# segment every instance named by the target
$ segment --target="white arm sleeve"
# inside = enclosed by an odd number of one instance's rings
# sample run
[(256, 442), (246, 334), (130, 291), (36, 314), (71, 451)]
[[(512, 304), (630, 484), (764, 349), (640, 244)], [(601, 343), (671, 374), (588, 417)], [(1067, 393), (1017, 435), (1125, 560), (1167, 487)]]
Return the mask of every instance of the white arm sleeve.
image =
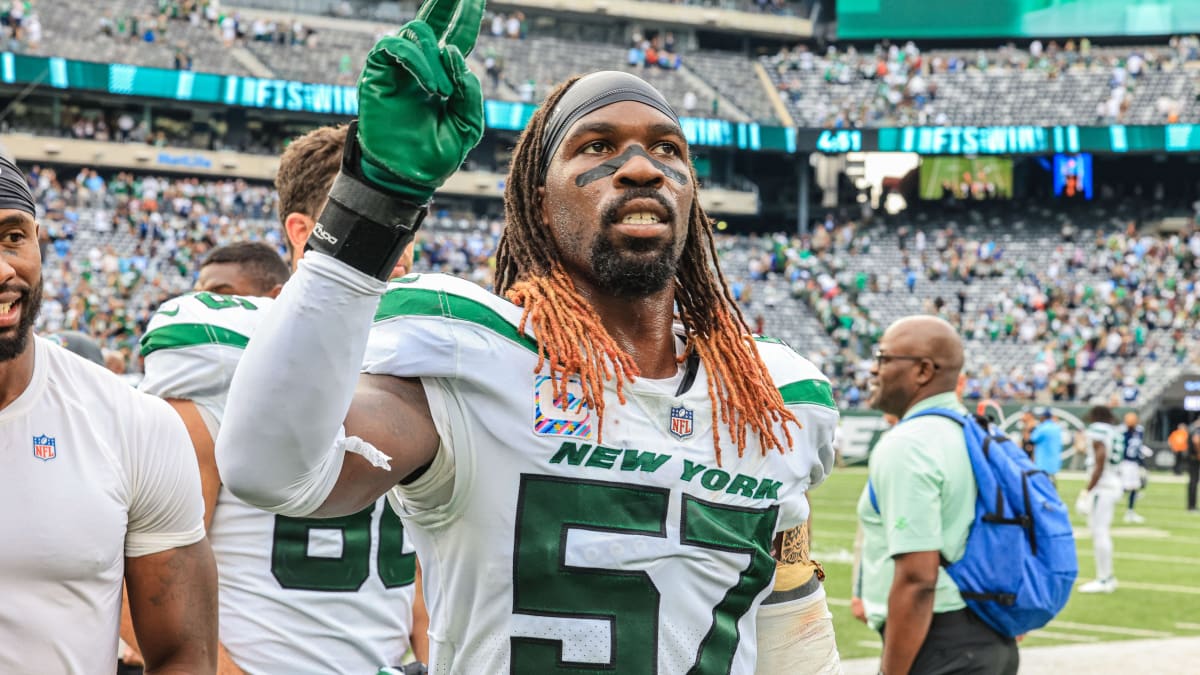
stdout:
[(227, 408), (216, 444), (216, 457), (222, 481), (238, 498), (254, 506), (285, 515), (300, 516), (312, 513), (324, 502), (334, 487), (343, 461), (345, 440), (340, 428), (352, 400), (372, 321), (385, 284), (325, 255), (309, 251), (249, 343), (232, 381)]

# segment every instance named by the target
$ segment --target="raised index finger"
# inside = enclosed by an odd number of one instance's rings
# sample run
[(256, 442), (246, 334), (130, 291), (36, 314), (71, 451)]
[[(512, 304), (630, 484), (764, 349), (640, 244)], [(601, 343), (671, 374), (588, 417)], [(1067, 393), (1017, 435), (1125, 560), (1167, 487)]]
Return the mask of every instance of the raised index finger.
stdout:
[(486, 0), (424, 0), (415, 19), (426, 21), (442, 44), (454, 44), (466, 57), (474, 47), (479, 32)]

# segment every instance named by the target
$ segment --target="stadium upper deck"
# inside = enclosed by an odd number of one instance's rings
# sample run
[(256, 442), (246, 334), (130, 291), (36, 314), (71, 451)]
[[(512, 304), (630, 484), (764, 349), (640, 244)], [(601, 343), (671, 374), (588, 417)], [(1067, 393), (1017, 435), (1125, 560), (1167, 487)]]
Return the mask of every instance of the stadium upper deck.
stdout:
[[(487, 16), (483, 39), (471, 59), (491, 99), (535, 102), (567, 74), (603, 68), (634, 70), (646, 74), (686, 115), (802, 127), (953, 125), (1163, 124), (1173, 122), (1200, 122), (1200, 50), (1194, 37), (1136, 47), (1100, 47), (1085, 39), (1027, 47), (1006, 46), (994, 49), (921, 51), (916, 45), (876, 45), (874, 49), (831, 48), (819, 55), (805, 45), (754, 58), (731, 52), (694, 49), (643, 22), (629, 25), (610, 19), (625, 37), (618, 41), (554, 37), (553, 29), (527, 30), (536, 20), (514, 13)], [(75, 59), (319, 83), (352, 84), (373, 41), (393, 24), (250, 9), (214, 10), (207, 6), (137, 0), (100, 4), (75, 1), (38, 5), (39, 45), (30, 44), (28, 33), (13, 42), (17, 49)], [(327, 10), (338, 3), (266, 2), (270, 5)], [(405, 17), (406, 6), (398, 5), (396, 22)]]

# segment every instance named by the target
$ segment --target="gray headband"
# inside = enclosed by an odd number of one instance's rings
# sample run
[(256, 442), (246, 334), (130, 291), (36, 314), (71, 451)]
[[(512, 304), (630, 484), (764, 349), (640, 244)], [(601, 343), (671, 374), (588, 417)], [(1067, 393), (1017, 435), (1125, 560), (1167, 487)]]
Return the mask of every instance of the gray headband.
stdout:
[(660, 92), (647, 82), (631, 74), (618, 71), (601, 71), (584, 76), (572, 85), (549, 114), (542, 143), (543, 151), (539, 177), (544, 181), (550, 162), (571, 127), (585, 116), (599, 109), (617, 102), (630, 101), (642, 103), (658, 110), (678, 124), (678, 116)]
[(7, 157), (0, 155), (0, 209), (12, 209), (26, 212), (36, 219), (36, 208), (33, 195), (27, 183), (24, 175), (14, 162)]

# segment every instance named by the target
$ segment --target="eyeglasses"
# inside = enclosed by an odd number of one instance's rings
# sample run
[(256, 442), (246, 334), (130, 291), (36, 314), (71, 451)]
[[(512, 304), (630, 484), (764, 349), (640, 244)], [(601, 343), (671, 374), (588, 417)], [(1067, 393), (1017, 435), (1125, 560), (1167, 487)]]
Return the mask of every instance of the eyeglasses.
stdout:
[(904, 355), (885, 354), (878, 350), (876, 350), (873, 355), (875, 363), (882, 367), (890, 361), (900, 360), (917, 361), (929, 360), (936, 371), (941, 367), (930, 357), (926, 356)]

